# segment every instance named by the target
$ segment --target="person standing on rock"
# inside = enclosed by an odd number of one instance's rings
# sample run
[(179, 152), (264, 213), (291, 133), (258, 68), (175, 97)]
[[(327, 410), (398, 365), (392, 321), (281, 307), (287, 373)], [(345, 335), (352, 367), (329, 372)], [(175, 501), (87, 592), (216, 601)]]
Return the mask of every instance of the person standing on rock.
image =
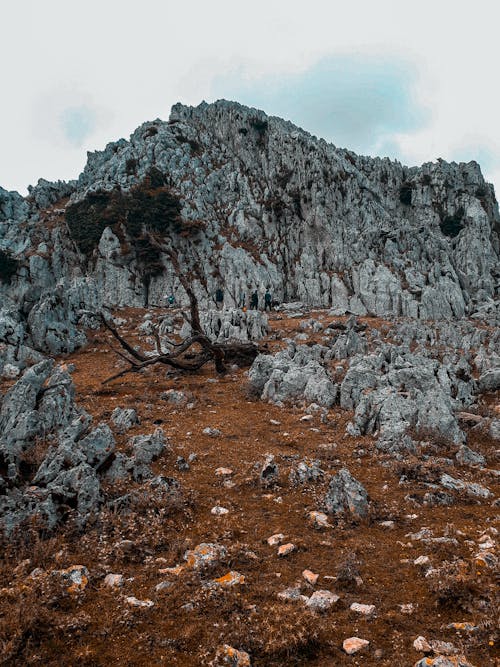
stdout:
[(269, 311), (270, 313), (272, 306), (272, 297), (268, 287), (267, 286), (266, 292), (264, 298), (265, 311)]
[(258, 291), (256, 290), (252, 293), (250, 301), (250, 309), (254, 310), (258, 310)]
[(224, 293), (221, 287), (218, 287), (215, 294), (215, 300), (217, 309), (221, 310), (223, 306), (224, 298)]

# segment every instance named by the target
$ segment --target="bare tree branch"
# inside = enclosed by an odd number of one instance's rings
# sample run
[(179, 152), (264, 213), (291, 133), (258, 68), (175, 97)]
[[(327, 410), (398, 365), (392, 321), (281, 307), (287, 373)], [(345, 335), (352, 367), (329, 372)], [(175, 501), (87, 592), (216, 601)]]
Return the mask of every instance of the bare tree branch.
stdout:
[[(213, 361), (217, 372), (221, 374), (226, 373), (226, 362), (235, 362), (241, 365), (250, 365), (260, 351), (254, 343), (214, 343), (202, 329), (197, 298), (187, 277), (181, 270), (177, 254), (172, 248), (168, 248), (152, 236), (151, 241), (164, 252), (168, 255), (172, 262), (173, 268), (189, 299), (190, 305), (190, 316), (183, 314), (190, 325), (192, 330), (192, 335), (180, 343), (172, 343), (173, 349), (167, 353), (162, 352), (160, 336), (156, 326), (153, 332), (155, 342), (156, 354), (148, 356), (136, 350), (117, 330), (101, 312), (99, 316), (104, 326), (131, 358), (112, 347), (113, 351), (128, 363), (129, 367), (104, 380), (104, 385), (129, 373), (137, 372), (156, 364), (163, 364), (179, 370), (188, 372), (198, 370), (209, 361)], [(195, 352), (188, 352), (192, 347), (197, 345), (202, 350)]]

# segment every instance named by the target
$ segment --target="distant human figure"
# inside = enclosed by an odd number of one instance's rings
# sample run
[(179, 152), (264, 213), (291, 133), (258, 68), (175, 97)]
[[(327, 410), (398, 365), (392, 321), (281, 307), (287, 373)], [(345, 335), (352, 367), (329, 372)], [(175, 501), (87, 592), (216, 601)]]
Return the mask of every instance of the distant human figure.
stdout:
[(223, 305), (224, 297), (224, 293), (223, 291), (220, 287), (216, 289), (215, 298), (216, 305), (218, 309), (222, 309)]
[(175, 296), (172, 294), (165, 296), (165, 297), (167, 301), (168, 307), (171, 308), (175, 305)]
[(271, 311), (272, 305), (272, 297), (268, 287), (267, 289), (264, 297), (265, 311)]
[(250, 303), (250, 309), (255, 310), (259, 309), (258, 308), (258, 293), (256, 289), (252, 294), (251, 296)]

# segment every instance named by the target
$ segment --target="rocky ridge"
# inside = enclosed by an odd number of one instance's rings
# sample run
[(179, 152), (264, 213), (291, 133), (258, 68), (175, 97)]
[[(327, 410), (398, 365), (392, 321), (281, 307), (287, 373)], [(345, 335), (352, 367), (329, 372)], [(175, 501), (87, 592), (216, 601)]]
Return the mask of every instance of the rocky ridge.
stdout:
[[(453, 319), (467, 315), (498, 324), (499, 254), (500, 217), (492, 186), (484, 181), (477, 163), (430, 163), (410, 169), (388, 159), (362, 157), (319, 140), (287, 122), (232, 102), (221, 101), (192, 108), (175, 104), (168, 122), (158, 120), (141, 125), (129, 139), (111, 143), (102, 151), (89, 154), (86, 167), (77, 181), (50, 183), (41, 179), (24, 200), (18, 193), (0, 190), (0, 332), (2, 345), (18, 345), (47, 353), (69, 352), (83, 340), (75, 329), (81, 310), (112, 306), (164, 305), (168, 294), (182, 304), (186, 297), (167, 255), (149, 247), (143, 235), (146, 222), (160, 212), (174, 223), (160, 232), (179, 254), (183, 269), (190, 272), (200, 303), (210, 306), (217, 288), (223, 288), (226, 307), (239, 307), (253, 289), (263, 292), (268, 285), (276, 302), (302, 301), (307, 305), (330, 307), (338, 314), (398, 316), (422, 319)], [(152, 214), (126, 226), (118, 207), (131, 207), (130, 192)], [(2, 358), (10, 364), (12, 355), (2, 351)], [(24, 348), (17, 357), (30, 353)]]

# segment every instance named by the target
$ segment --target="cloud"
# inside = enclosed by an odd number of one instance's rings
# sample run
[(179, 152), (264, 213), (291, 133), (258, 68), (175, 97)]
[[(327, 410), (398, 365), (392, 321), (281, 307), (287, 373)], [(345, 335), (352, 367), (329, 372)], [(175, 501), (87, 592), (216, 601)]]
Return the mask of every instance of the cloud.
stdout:
[(378, 55), (354, 54), (328, 57), (300, 72), (251, 79), (242, 69), (215, 79), (213, 85), (213, 95), (230, 98), (255, 107), (263, 108), (267, 113), (288, 118), (303, 128), (336, 144), (363, 153), (378, 152), (386, 146), (397, 152), (396, 134), (414, 131), (423, 126), (430, 115), (418, 102), (415, 93), (415, 88), (418, 78), (416, 69), (409, 61)]
[(60, 123), (63, 134), (69, 143), (76, 147), (80, 147), (93, 131), (95, 129), (97, 117), (94, 110), (86, 106), (77, 106), (64, 109), (60, 115)]

